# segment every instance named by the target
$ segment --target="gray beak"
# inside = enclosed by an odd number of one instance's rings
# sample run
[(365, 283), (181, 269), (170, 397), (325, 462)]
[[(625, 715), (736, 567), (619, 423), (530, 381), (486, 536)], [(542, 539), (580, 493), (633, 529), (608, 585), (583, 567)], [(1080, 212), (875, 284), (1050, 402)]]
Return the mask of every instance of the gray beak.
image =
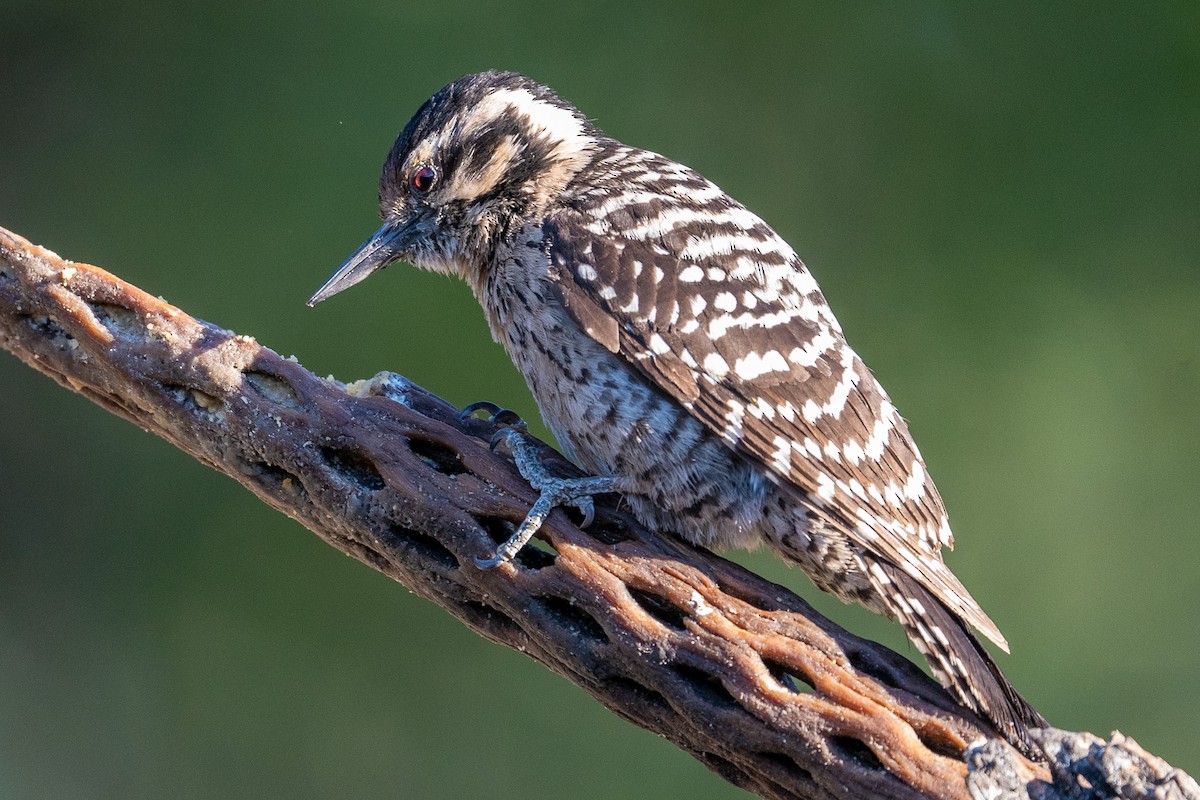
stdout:
[(364, 280), (373, 273), (401, 258), (413, 232), (413, 225), (401, 225), (385, 224), (366, 241), (317, 291), (306, 303), (310, 307)]

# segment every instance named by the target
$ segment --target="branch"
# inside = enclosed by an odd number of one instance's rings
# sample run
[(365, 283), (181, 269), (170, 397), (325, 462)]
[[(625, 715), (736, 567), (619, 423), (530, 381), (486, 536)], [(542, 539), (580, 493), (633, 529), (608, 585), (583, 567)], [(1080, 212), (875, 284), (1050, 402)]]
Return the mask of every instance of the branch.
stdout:
[[(0, 344), (30, 366), (233, 478), (333, 546), (435, 603), (487, 638), (520, 650), (578, 685), (625, 719), (670, 739), (722, 777), (765, 798), (910, 797), (968, 798), (967, 759), (990, 762), (1017, 786), (1050, 786), (1051, 774), (998, 740), (989, 725), (964, 709), (905, 658), (841, 630), (789, 591), (703, 550), (647, 531), (613, 505), (598, 504), (596, 522), (585, 531), (558, 510), (514, 563), (486, 572), (472, 566), (522, 520), (536, 497), (508, 459), (488, 450), (492, 424), (458, 417), (458, 410), (400, 376), (385, 373), (350, 386), (317, 377), (254, 341), (199, 320), (93, 266), (70, 263), (0, 228)], [(557, 472), (578, 471), (546, 447), (542, 455)], [(987, 760), (967, 746), (988, 739)]]

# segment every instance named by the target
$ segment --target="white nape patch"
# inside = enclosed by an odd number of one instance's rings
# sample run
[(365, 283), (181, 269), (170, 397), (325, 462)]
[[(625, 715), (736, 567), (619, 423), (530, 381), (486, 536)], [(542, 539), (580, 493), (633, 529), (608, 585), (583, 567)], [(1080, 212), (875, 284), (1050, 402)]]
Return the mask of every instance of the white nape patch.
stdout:
[(719, 353), (712, 352), (704, 357), (703, 366), (705, 371), (715, 378), (720, 379), (725, 377), (729, 371), (729, 365)]
[(680, 271), (677, 277), (680, 282), (687, 283), (693, 283), (701, 281), (704, 277), (704, 272), (702, 268), (697, 265), (693, 264)]
[(553, 152), (558, 157), (568, 157), (575, 156), (590, 148), (594, 140), (584, 132), (583, 121), (570, 111), (535, 97), (528, 89), (499, 89), (491, 93), (477, 106), (469, 119), (478, 119), (482, 122), (490, 121), (501, 115), (509, 105), (527, 118), (531, 128), (542, 131), (550, 141), (557, 143)]

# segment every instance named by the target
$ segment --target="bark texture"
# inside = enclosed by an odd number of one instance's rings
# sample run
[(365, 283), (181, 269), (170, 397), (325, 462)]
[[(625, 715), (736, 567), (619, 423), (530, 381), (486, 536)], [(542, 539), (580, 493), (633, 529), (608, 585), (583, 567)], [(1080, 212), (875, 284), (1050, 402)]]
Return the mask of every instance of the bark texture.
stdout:
[[(473, 566), (521, 522), (536, 496), (505, 455), (488, 450), (494, 427), (481, 419), (460, 420), (457, 409), (398, 375), (386, 373), (350, 386), (320, 378), (247, 337), (199, 320), (96, 267), (73, 263), (0, 228), (0, 344), (30, 366), (233, 478), (333, 546), (435, 603), (487, 638), (520, 650), (578, 685), (625, 719), (670, 739), (722, 777), (765, 798), (998, 798), (1003, 787), (1035, 797), (1083, 797), (1079, 775), (1095, 786), (1087, 759), (1050, 742), (1054, 772), (1021, 756), (903, 657), (841, 630), (788, 590), (707, 552), (647, 531), (612, 504), (598, 503), (596, 522), (583, 531), (561, 510), (513, 563), (487, 572)], [(546, 463), (566, 475), (576, 469), (545, 447)], [(1137, 773), (1144, 788), (1163, 776), (1162, 770)], [(1171, 772), (1180, 787), (1188, 776)]]

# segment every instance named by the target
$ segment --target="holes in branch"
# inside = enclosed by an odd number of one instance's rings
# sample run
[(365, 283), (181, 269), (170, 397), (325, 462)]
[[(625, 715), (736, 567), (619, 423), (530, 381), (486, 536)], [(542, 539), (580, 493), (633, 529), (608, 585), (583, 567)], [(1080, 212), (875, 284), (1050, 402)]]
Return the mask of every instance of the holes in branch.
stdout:
[(146, 327), (139, 316), (133, 311), (125, 307), (113, 304), (92, 301), (89, 305), (98, 322), (107, 329), (115, 336), (126, 340), (144, 338), (147, 332)]
[[(877, 681), (887, 687), (894, 689), (905, 689), (908, 685), (905, 675), (878, 653), (870, 649), (851, 646), (846, 646), (845, 651), (848, 659), (853, 668)], [(919, 669), (905, 662), (915, 673), (920, 673)]]
[(792, 670), (785, 665), (775, 661), (763, 659), (764, 665), (775, 680), (786, 689), (795, 694), (809, 694), (814, 692), (815, 688), (811, 679), (801, 671)]
[(79, 345), (74, 337), (53, 318), (45, 315), (38, 315), (34, 316), (24, 315), (23, 320), (38, 334), (48, 339), (61, 350), (73, 350)]
[(851, 762), (867, 770), (878, 771), (884, 770), (884, 766), (877, 755), (873, 752), (867, 744), (856, 738), (849, 736), (834, 736), (829, 739), (829, 744), (834, 753)]
[(252, 370), (243, 372), (243, 379), (248, 384), (259, 394), (277, 404), (290, 408), (296, 408), (301, 405), (298, 395), (288, 381), (276, 375), (267, 372)]
[(714, 706), (729, 708), (741, 708), (739, 704), (717, 677), (697, 668), (684, 664), (673, 664), (672, 669), (678, 677), (684, 681), (705, 701)]
[(517, 554), (514, 558), (520, 566), (532, 570), (540, 570), (555, 564), (558, 555), (557, 551), (551, 543), (540, 538), (535, 535)]
[(492, 542), (497, 545), (501, 544), (509, 538), (516, 531), (512, 523), (507, 520), (497, 517), (486, 515), (475, 515), (474, 519), (488, 535)]
[[(516, 555), (513, 560), (521, 567), (532, 570), (540, 570), (553, 565), (557, 561), (558, 552), (551, 543), (535, 535)], [(488, 535), (494, 544), (498, 546), (508, 540), (516, 532), (516, 526), (507, 520), (497, 517), (485, 515), (475, 515), (475, 520)]]
[(477, 601), (469, 600), (457, 604), (459, 614), (464, 621), (475, 629), (486, 631), (490, 635), (498, 639), (509, 641), (521, 635), (520, 627), (509, 617), (493, 607)]
[(915, 732), (918, 738), (930, 751), (942, 756), (955, 760), (962, 760), (964, 756), (964, 751), (962, 747), (946, 736), (944, 731), (938, 729), (914, 728)]
[(202, 390), (193, 388), (190, 392), (191, 403), (200, 410), (208, 414), (216, 414), (223, 410), (223, 402), (217, 397)]
[(589, 527), (582, 529), (585, 534), (603, 544), (610, 546), (633, 540), (635, 537), (617, 523), (611, 515), (598, 509), (596, 518)]
[(192, 413), (210, 417), (220, 417), (224, 411), (224, 404), (221, 399), (200, 389), (182, 385), (163, 383), (163, 388), (166, 393)]
[(50, 317), (45, 315), (38, 315), (34, 316), (26, 316), (25, 320), (34, 331), (41, 335), (51, 339), (69, 335), (66, 330), (61, 327), (57, 321)]
[(377, 491), (385, 488), (386, 484), (382, 476), (372, 462), (359, 451), (345, 448), (327, 447), (321, 447), (321, 455), (332, 469), (344, 478), (370, 491)]
[(718, 585), (722, 593), (741, 601), (757, 609), (770, 612), (793, 609), (782, 604), (774, 598), (765, 596), (753, 587), (739, 583), (718, 580)]
[(540, 596), (535, 599), (551, 617), (559, 624), (596, 643), (607, 643), (610, 639), (599, 622), (586, 611), (568, 600), (555, 596)]
[(451, 476), (465, 473), (469, 471), (462, 461), (459, 453), (443, 444), (435, 441), (414, 438), (409, 441), (410, 450), (425, 463), (437, 472)]
[(676, 630), (683, 631), (687, 629), (685, 623), (687, 616), (682, 610), (672, 604), (666, 599), (642, 590), (626, 587), (629, 593), (634, 601), (645, 611), (661, 623), (668, 627)]
[(389, 539), (391, 544), (397, 548), (412, 552), (424, 560), (437, 564), (446, 569), (457, 569), (460, 565), (458, 559), (454, 554), (435, 538), (419, 531), (397, 525), (390, 525), (384, 538)]
[(265, 486), (272, 489), (281, 489), (285, 492), (299, 498), (307, 498), (307, 491), (299, 477), (288, 471), (265, 462), (253, 462), (245, 465), (242, 470)]

